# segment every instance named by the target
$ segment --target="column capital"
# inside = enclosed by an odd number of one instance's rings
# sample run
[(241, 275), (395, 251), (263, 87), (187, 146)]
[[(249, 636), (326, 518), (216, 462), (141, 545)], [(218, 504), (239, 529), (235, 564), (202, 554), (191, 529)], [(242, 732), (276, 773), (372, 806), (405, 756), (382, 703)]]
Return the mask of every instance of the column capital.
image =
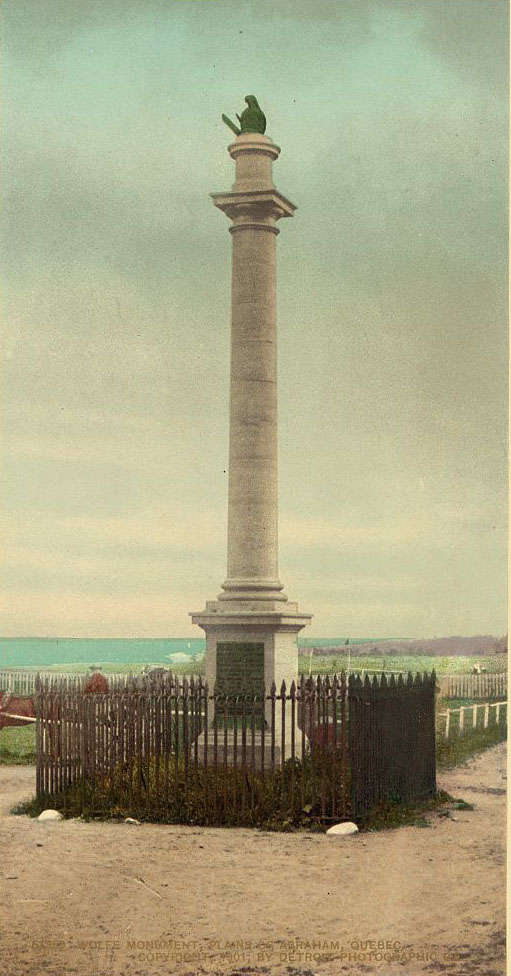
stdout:
[(253, 224), (254, 220), (276, 231), (272, 226), (272, 222), (285, 217), (292, 217), (296, 209), (295, 205), (274, 188), (270, 188), (262, 190), (236, 191), (210, 194), (215, 206), (224, 212), (234, 223), (233, 230), (246, 224)]

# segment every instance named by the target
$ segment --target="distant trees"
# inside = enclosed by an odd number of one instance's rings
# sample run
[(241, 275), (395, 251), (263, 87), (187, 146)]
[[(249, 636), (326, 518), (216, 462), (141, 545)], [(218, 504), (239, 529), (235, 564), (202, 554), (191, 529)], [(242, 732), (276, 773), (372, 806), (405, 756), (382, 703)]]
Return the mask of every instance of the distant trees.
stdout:
[[(405, 640), (386, 640), (377, 642), (349, 643), (349, 651), (352, 657), (362, 656), (375, 657), (408, 656), (412, 655), (439, 656), (448, 657), (456, 655), (482, 657), (494, 654), (503, 654), (507, 653), (508, 642), (507, 635), (498, 639), (491, 635), (477, 635), (472, 637), (454, 636), (427, 639)], [(348, 654), (347, 642), (335, 646), (314, 648), (312, 654), (317, 655), (340, 655), (347, 658)]]

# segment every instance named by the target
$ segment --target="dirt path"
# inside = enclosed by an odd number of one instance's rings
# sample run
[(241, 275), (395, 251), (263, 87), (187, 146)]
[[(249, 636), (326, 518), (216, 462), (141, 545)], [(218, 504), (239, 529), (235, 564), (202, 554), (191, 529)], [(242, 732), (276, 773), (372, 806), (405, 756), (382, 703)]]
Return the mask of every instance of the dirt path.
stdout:
[(505, 796), (506, 776), (505, 745), (498, 745), (463, 767), (439, 777), (439, 786), (475, 805), (473, 811), (456, 811), (450, 818), (432, 817), (430, 830), (413, 827), (343, 839), (304, 834), (272, 834), (257, 831), (95, 823), (68, 821), (47, 824), (8, 814), (14, 803), (33, 794), (34, 768), (0, 767), (1, 802), (0, 821), (1, 936), (0, 973), (10, 976), (145, 976), (217, 974), (316, 976), (374, 974), (385, 976), (447, 973), (452, 976), (494, 976), (504, 972)]

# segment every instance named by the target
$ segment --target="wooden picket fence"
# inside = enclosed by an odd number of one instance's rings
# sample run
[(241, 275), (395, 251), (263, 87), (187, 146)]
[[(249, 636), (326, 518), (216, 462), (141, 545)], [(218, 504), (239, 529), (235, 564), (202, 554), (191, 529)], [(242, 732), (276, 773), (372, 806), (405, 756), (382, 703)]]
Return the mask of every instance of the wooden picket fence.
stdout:
[(278, 692), (273, 684), (268, 694), (228, 696), (210, 692), (205, 681), (166, 675), (109, 679), (108, 694), (87, 694), (74, 678), (57, 683), (41, 677), (36, 688), (37, 795), (41, 801), (74, 813), (112, 812), (161, 821), (208, 824), (255, 825), (275, 821), (293, 823), (327, 823), (355, 817), (360, 820), (383, 798), (420, 799), (435, 793), (435, 675), (364, 679), (342, 675), (299, 680), (287, 689), (284, 682)]
[[(37, 676), (37, 671), (24, 670), (20, 669), (12, 669), (0, 668), (0, 690), (22, 696), (30, 696), (35, 692), (35, 688)], [(62, 673), (54, 675), (56, 680), (66, 676)]]
[[(46, 679), (50, 683), (57, 685), (64, 679), (73, 679), (78, 685), (86, 682), (91, 677), (91, 671), (78, 674), (69, 671), (43, 670), (32, 669), (0, 668), (0, 690), (24, 697), (29, 697), (35, 694), (38, 676)], [(125, 680), (128, 676), (120, 672), (107, 676), (119, 681)]]
[(438, 678), (441, 698), (450, 699), (478, 699), (483, 702), (487, 700), (505, 699), (507, 695), (507, 673), (498, 673), (494, 674), (467, 674), (445, 675)]
[(504, 700), (496, 702), (481, 702), (456, 708), (449, 708), (438, 714), (438, 726), (441, 737), (447, 740), (454, 735), (461, 736), (481, 728), (487, 729), (491, 726), (507, 726), (507, 702)]

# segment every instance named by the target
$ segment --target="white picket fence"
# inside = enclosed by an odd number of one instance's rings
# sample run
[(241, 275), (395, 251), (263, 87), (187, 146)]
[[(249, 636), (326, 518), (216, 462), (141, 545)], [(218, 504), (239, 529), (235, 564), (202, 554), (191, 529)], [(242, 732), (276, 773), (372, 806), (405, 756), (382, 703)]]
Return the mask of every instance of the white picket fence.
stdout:
[[(448, 740), (451, 734), (463, 735), (467, 731), (477, 728), (478, 722), (478, 714), (483, 713), (483, 729), (489, 728), (490, 720), (490, 710), (495, 709), (493, 725), (507, 724), (507, 701), (501, 701), (497, 702), (479, 702), (471, 705), (448, 709), (444, 712), (438, 713), (437, 719), (445, 721), (443, 732), (443, 737)], [(459, 715), (458, 723), (453, 722), (452, 716)]]
[[(440, 697), (447, 699), (451, 698), (468, 699), (481, 699), (482, 705), (486, 700), (493, 699), (503, 700), (507, 694), (507, 674), (463, 675), (455, 675), (439, 676), (437, 680), (440, 688)], [(83, 676), (84, 680), (91, 672), (79, 675), (76, 671), (62, 670), (9, 668), (0, 668), (0, 690), (4, 690), (24, 696), (29, 696), (35, 692), (36, 673), (56, 679)], [(126, 676), (124, 672), (106, 674), (105, 677), (120, 678)], [(363, 674), (367, 673), (371, 676), (377, 672), (373, 669), (369, 672), (358, 672)]]
[(479, 699), (483, 702), (490, 699), (504, 699), (507, 694), (507, 673), (494, 673), (492, 674), (465, 674), (443, 675), (438, 677), (438, 683), (440, 687), (441, 698), (474, 699)]
[[(80, 673), (69, 671), (39, 670), (35, 668), (32, 670), (0, 668), (0, 690), (7, 691), (22, 697), (26, 696), (28, 697), (35, 693), (36, 674), (50, 678), (52, 680), (58, 681), (63, 678), (82, 678), (84, 681), (91, 676), (92, 672)], [(107, 678), (126, 677), (123, 673), (109, 674), (106, 675)]]

